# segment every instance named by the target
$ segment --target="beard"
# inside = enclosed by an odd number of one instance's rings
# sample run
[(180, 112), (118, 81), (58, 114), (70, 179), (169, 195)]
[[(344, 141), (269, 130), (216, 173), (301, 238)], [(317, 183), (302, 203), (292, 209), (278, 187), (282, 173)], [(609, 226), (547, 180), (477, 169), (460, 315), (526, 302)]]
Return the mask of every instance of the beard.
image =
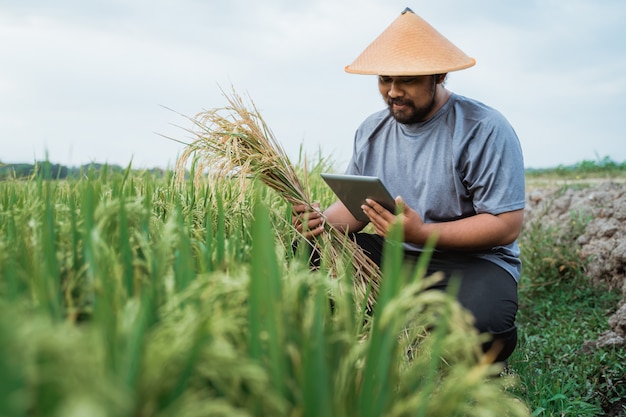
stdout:
[[(386, 100), (390, 113), (399, 123), (406, 124), (412, 124), (420, 122), (424, 122), (436, 105), (435, 94), (433, 94), (430, 100), (426, 105), (419, 107), (411, 100), (403, 99), (399, 98), (395, 99), (390, 98)], [(401, 105), (406, 107), (401, 110), (394, 110), (394, 105)]]

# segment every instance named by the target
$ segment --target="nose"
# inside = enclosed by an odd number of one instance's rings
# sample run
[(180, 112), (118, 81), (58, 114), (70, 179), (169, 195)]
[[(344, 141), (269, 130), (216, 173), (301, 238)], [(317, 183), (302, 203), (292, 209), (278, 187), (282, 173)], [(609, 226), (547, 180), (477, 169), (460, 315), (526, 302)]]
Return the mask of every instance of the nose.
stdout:
[(392, 98), (396, 98), (401, 97), (404, 93), (397, 82), (396, 81), (392, 81), (389, 86), (389, 89), (387, 93), (388, 97)]

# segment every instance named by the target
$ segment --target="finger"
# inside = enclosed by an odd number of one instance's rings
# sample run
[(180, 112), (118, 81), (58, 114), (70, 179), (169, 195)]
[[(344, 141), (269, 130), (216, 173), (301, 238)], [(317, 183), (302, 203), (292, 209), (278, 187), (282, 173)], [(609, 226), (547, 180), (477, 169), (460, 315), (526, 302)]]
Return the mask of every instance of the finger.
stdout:
[(397, 208), (396, 212), (399, 213), (405, 213), (408, 211), (409, 207), (405, 202), (401, 196), (397, 196), (395, 199), (395, 202), (397, 206)]
[(384, 237), (386, 236), (386, 230), (382, 225), (377, 223), (378, 224), (374, 224), (374, 228), (376, 233), (377, 234)]
[(383, 208), (382, 206), (375, 201), (371, 199), (366, 199), (366, 204), (372, 208), (376, 213), (380, 213)]
[(371, 199), (366, 199), (366, 202), (372, 207), (375, 212), (382, 216), (386, 216), (387, 214), (388, 213), (392, 215), (394, 214), (391, 212), (386, 208), (377, 202)]
[(316, 218), (308, 221), (308, 227), (312, 230), (321, 226), (323, 226), (324, 220), (324, 219), (320, 217), (321, 218)]
[(323, 226), (325, 220), (323, 217), (319, 216), (315, 216), (312, 218), (308, 218), (304, 221), (301, 223), (307, 226), (305, 227), (309, 230), (313, 230), (321, 226)]
[(307, 239), (310, 239), (323, 233), (325, 229), (325, 219), (317, 219), (313, 221), (308, 222), (306, 228), (301, 227), (297, 230)]
[(304, 238), (308, 240), (310, 240), (320, 235), (324, 232), (324, 228), (322, 226), (321, 228), (317, 228), (303, 233)]
[(295, 214), (295, 215), (300, 221), (304, 223), (309, 221), (310, 220), (315, 219), (321, 217), (321, 213), (320, 213), (316, 211), (304, 211), (300, 212)]
[(323, 217), (318, 213), (311, 213), (309, 212), (303, 216), (302, 222), (308, 225), (309, 228), (313, 228), (317, 226), (323, 221)]
[(365, 204), (361, 206), (361, 208), (365, 215), (369, 218), (370, 222), (375, 223), (376, 218), (378, 215), (371, 207)]

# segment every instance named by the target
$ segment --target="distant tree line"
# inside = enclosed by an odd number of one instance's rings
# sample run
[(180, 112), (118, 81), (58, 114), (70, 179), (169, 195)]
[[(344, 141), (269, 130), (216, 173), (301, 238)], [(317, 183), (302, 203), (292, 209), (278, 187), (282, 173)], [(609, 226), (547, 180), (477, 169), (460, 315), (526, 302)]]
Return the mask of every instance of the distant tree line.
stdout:
[[(128, 169), (117, 165), (112, 165), (97, 163), (86, 164), (76, 167), (70, 167), (45, 161), (40, 161), (33, 164), (21, 163), (4, 164), (0, 161), (0, 181), (13, 178), (17, 179), (32, 178), (56, 179), (77, 178), (88, 173), (91, 169), (97, 172), (105, 168), (109, 172), (122, 172)], [(548, 174), (564, 176), (575, 174), (586, 175), (602, 174), (615, 175), (626, 175), (626, 162), (616, 162), (607, 156), (593, 160), (584, 160), (575, 164), (565, 166), (561, 165), (550, 168), (526, 168), (526, 174), (530, 176), (544, 175)], [(146, 170), (153, 174), (163, 175), (164, 170), (157, 168)]]
[(546, 175), (546, 174), (566, 177), (573, 175), (589, 176), (598, 175), (622, 175), (626, 174), (626, 161), (622, 162), (618, 162), (607, 156), (602, 158), (598, 157), (596, 160), (584, 160), (571, 165), (558, 165), (557, 167), (547, 168), (526, 168), (526, 174), (532, 176)]
[[(4, 164), (0, 162), (0, 180), (32, 178), (55, 179), (77, 178), (88, 173), (90, 170), (99, 171), (106, 167), (108, 172), (122, 172), (126, 169), (118, 165), (112, 165), (96, 163), (87, 164), (76, 167), (71, 167), (46, 161), (39, 161), (32, 164), (20, 163)], [(159, 174), (164, 172), (156, 168), (149, 171)]]

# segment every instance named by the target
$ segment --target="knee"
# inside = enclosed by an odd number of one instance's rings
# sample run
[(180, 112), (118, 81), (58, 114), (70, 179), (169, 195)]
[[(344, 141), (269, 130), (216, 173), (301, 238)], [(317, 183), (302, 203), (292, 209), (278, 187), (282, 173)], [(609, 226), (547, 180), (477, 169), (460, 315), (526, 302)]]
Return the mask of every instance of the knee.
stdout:
[(511, 356), (515, 349), (517, 344), (517, 328), (515, 325), (501, 332), (490, 332), (491, 339), (483, 344), (482, 347), (483, 352), (493, 356), (493, 362), (503, 362)]
[(494, 356), (494, 362), (503, 362), (512, 354), (516, 347), (517, 343), (517, 328), (515, 324), (515, 320), (517, 309), (517, 303), (509, 302), (511, 303), (498, 304), (498, 308), (494, 309), (479, 310), (477, 315), (475, 315), (475, 326), (481, 334), (486, 334), (490, 336), (489, 340), (482, 344), (482, 349), (484, 353), (488, 353)]

